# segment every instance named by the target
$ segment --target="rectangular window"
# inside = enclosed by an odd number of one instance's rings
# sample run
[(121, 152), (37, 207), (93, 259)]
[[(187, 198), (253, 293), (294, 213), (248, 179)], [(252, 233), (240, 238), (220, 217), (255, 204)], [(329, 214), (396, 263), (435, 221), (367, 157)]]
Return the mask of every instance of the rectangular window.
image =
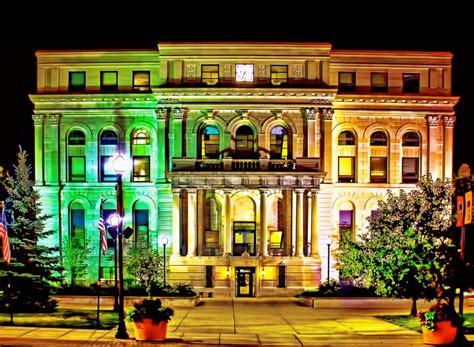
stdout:
[(71, 236), (72, 244), (84, 247), (85, 243), (85, 211), (82, 209), (71, 209)]
[(371, 73), (371, 92), (387, 92), (388, 90), (388, 82), (387, 73), (381, 73), (375, 72), (377, 73)]
[(150, 91), (150, 72), (148, 71), (134, 71), (133, 74), (133, 91), (143, 92), (147, 92)]
[(339, 91), (342, 92), (351, 92), (355, 91), (356, 83), (356, 76), (355, 72), (339, 72)]
[(402, 92), (405, 93), (419, 93), (420, 91), (419, 74), (417, 73), (403, 73), (403, 87)]
[(86, 180), (85, 160), (85, 156), (70, 156), (69, 159), (69, 181), (72, 182), (85, 182)]
[(204, 83), (208, 85), (214, 85), (218, 83), (219, 81), (219, 65), (202, 65), (201, 68), (201, 79), (202, 83)]
[(279, 249), (283, 248), (283, 231), (271, 231), (270, 234), (270, 249)]
[(414, 183), (418, 182), (418, 178), (419, 174), (418, 169), (419, 159), (417, 158), (402, 158), (402, 182), (405, 183)]
[(279, 85), (288, 83), (288, 66), (286, 65), (273, 65), (270, 67), (270, 71), (271, 81), (272, 85)]
[(134, 212), (134, 218), (135, 226), (134, 224), (135, 231), (134, 235), (135, 243), (135, 247), (142, 248), (148, 248), (149, 244), (149, 213), (148, 209), (135, 209)]
[(86, 83), (86, 73), (83, 71), (76, 71), (74, 72), (69, 72), (69, 91), (74, 92), (80, 92), (85, 91)]
[(338, 182), (348, 182), (352, 183), (355, 182), (355, 169), (354, 165), (355, 159), (354, 157), (339, 157), (338, 176)]
[(117, 180), (117, 174), (113, 169), (112, 164), (112, 160), (113, 156), (101, 156), (100, 168), (100, 172), (101, 182), (116, 182)]
[(353, 210), (340, 210), (339, 213), (339, 233), (340, 241), (342, 241), (346, 238), (350, 238), (352, 240), (354, 239), (353, 224)]
[(149, 182), (150, 180), (150, 157), (148, 156), (134, 156), (133, 159), (133, 181), (136, 182)]
[(373, 183), (386, 183), (387, 181), (387, 158), (385, 157), (371, 157), (370, 160), (370, 182)]
[(105, 71), (101, 72), (101, 91), (106, 92), (113, 92), (118, 90), (118, 76), (117, 71)]

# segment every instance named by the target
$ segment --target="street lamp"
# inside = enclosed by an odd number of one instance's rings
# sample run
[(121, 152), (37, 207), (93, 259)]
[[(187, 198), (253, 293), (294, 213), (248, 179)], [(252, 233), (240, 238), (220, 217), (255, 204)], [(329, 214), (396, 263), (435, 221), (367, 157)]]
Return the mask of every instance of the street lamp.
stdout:
[(332, 243), (332, 239), (329, 235), (326, 240), (326, 243), (328, 248), (327, 257), (328, 257), (327, 264), (327, 279), (329, 285), (330, 277), (330, 248)]
[(116, 193), (117, 197), (117, 209), (118, 221), (117, 228), (116, 243), (118, 246), (118, 260), (119, 280), (119, 284), (118, 288), (119, 292), (119, 320), (117, 332), (114, 338), (123, 339), (128, 339), (129, 337), (127, 332), (125, 323), (124, 304), (123, 274), (123, 242), (122, 244), (123, 236), (123, 222), (124, 214), (122, 184), (122, 177), (127, 168), (127, 160), (122, 155), (118, 155), (112, 162), (113, 169), (117, 175)]
[(165, 289), (166, 285), (166, 247), (168, 243), (169, 240), (168, 240), (167, 236), (163, 235), (160, 241), (163, 246), (163, 268), (164, 266), (163, 273), (163, 286)]

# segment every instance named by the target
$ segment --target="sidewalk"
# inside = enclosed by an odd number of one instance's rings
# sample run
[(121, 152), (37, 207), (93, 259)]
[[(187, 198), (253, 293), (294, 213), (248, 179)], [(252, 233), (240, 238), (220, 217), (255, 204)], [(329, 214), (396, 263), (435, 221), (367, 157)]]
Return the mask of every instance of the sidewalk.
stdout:
[[(162, 345), (166, 346), (227, 345), (254, 346), (262, 345), (269, 346), (387, 346), (424, 346), (421, 334), (375, 318), (379, 314), (406, 314), (409, 309), (409, 301), (397, 300), (386, 301), (357, 299), (353, 300), (336, 299), (322, 300), (315, 309), (301, 305), (293, 298), (253, 298), (249, 299), (235, 298), (206, 298), (201, 305), (191, 308), (175, 307), (176, 314), (168, 327), (167, 341), (160, 343), (138, 343), (133, 338), (133, 326), (127, 322), (127, 329), (130, 336), (130, 340), (115, 340), (115, 329), (111, 331), (99, 330), (36, 328), (0, 326), (0, 346), (14, 345), (74, 346), (78, 345), (99, 346), (152, 346)], [(474, 299), (465, 304), (465, 312), (474, 312)], [(470, 340), (474, 342), (474, 336), (469, 336)]]

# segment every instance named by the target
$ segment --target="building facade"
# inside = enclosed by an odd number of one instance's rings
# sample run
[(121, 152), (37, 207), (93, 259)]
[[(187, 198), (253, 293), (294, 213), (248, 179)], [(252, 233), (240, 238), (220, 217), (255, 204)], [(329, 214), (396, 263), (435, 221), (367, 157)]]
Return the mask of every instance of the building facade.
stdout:
[(113, 277), (113, 251), (108, 250), (98, 271), (99, 235), (97, 228), (101, 199), (106, 217), (116, 209), (116, 175), (109, 164), (118, 153), (127, 157), (131, 168), (123, 177), (125, 225), (131, 226), (135, 232), (125, 242), (125, 257), (132, 248), (149, 247), (161, 250), (160, 239), (164, 234), (169, 240), (169, 277), (171, 282), (190, 282), (196, 287), (226, 296), (292, 295), (306, 288), (314, 288), (327, 278), (338, 276), (335, 255), (344, 233), (354, 238), (367, 229), (367, 221), (388, 189), (413, 189), (419, 176), (429, 173), (436, 178), (452, 178), (454, 109), (459, 98), (451, 96), (451, 54), (435, 52), (353, 51), (334, 50), (326, 43), (160, 43), (157, 50), (97, 51), (38, 51), (38, 93), (29, 96), (34, 104), (35, 144), (35, 180), (46, 212), (54, 215), (49, 226), (58, 232), (48, 243), (61, 246), (66, 240), (92, 245), (94, 250), (89, 257), (89, 281)]

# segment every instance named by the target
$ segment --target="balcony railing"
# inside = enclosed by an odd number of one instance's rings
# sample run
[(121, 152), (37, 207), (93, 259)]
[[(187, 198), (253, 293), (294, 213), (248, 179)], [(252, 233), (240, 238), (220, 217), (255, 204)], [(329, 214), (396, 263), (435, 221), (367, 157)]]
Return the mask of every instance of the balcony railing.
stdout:
[(321, 159), (319, 158), (276, 159), (236, 159), (232, 158), (216, 159), (175, 158), (172, 159), (173, 165), (172, 171), (306, 171), (321, 172)]

